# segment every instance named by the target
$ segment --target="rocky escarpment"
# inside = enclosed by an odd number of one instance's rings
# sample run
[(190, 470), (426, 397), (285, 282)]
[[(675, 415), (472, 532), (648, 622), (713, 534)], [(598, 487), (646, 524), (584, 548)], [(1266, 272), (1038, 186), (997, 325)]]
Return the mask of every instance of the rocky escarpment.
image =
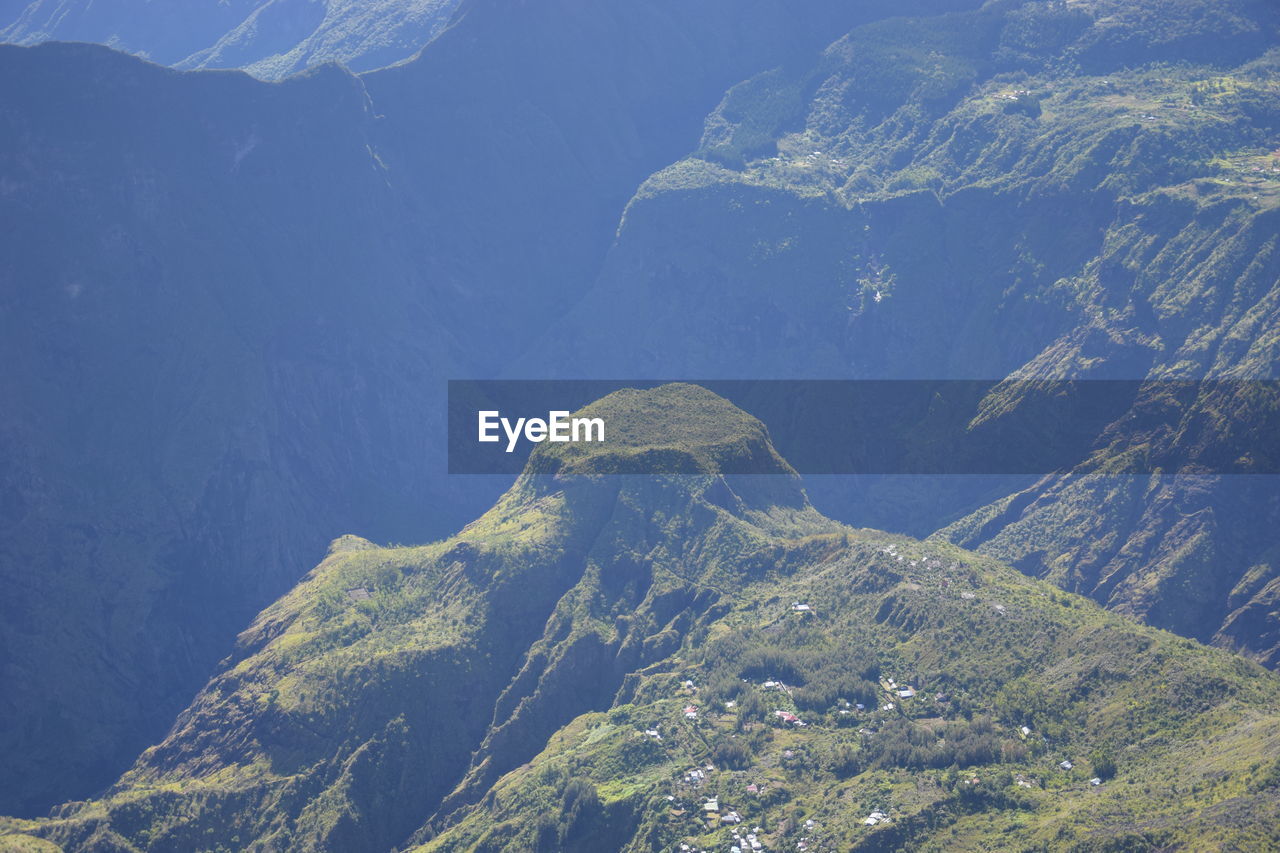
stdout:
[[(1077, 4), (1035, 3), (856, 28), (831, 44), (813, 64), (775, 68), (735, 87), (707, 119), (700, 150), (651, 176), (632, 200), (596, 286), (532, 353), (537, 367), (553, 373), (566, 363), (586, 365), (600, 377), (632, 372), (712, 377), (1261, 379), (1274, 377), (1279, 363), (1276, 136), (1280, 120), (1273, 68), (1280, 27), (1274, 8), (1250, 2), (1162, 9), (1091, 1)], [(1232, 645), (1273, 664), (1276, 650), (1266, 604), (1275, 555), (1267, 537), (1275, 524), (1276, 490), (1266, 479), (1098, 480), (1083, 469), (1050, 480), (873, 478), (813, 483), (810, 491), (823, 510), (850, 522), (947, 536), (1182, 634)], [(1183, 49), (1195, 59), (1171, 74), (1158, 63)], [(1197, 401), (1186, 414), (1190, 422), (1222, 416)]]

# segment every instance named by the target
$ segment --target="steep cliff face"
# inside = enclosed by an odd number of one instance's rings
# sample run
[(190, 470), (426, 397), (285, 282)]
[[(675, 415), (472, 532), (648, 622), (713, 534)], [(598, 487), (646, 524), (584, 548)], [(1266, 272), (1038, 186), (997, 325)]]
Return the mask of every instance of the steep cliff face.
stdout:
[[(651, 176), (628, 205), (619, 235), (592, 290), (546, 338), (535, 366), (552, 374), (578, 363), (600, 376), (621, 374), (723, 377), (875, 377), (1272, 378), (1276, 373), (1280, 264), (1275, 243), (1280, 186), (1274, 152), (1280, 112), (1274, 72), (1280, 28), (1274, 7), (1242, 2), (1209, 8), (1182, 2), (1158, 13), (1142, 4), (991, 4), (976, 13), (866, 24), (832, 43), (813, 64), (779, 67), (735, 86), (706, 121), (700, 151)], [(1266, 623), (1267, 587), (1244, 580), (1270, 574), (1276, 490), (1264, 479), (1082, 482), (1086, 470), (1043, 482), (903, 483), (886, 477), (815, 486), (815, 501), (845, 520), (928, 532), (975, 513), (943, 534), (1188, 636), (1236, 645), (1274, 662), (1273, 626), (1244, 641), (1244, 627)], [(1174, 68), (1161, 64), (1180, 51), (1193, 61)]]
[[(692, 5), (664, 0), (640, 4), (561, 1), (549, 4), (472, 3), (460, 10), (457, 22), (414, 62), (362, 77), (380, 114), (379, 130), (392, 182), (405, 193), (443, 278), (452, 289), (451, 310), (487, 320), (474, 326), (470, 348), (490, 371), (505, 371), (590, 286), (613, 239), (624, 205), (648, 174), (686, 153), (696, 143), (704, 117), (728, 87), (759, 70), (819, 51), (829, 34), (866, 19), (903, 12), (901, 4), (879, 2), (852, 5), (813, 0), (796, 7), (770, 0)], [(971, 0), (947, 0), (947, 8), (977, 5)]]
[[(941, 535), (996, 555), (1024, 569), (1182, 634), (1242, 649), (1273, 666), (1277, 663), (1275, 614), (1266, 615), (1267, 586), (1256, 581), (1270, 572), (1277, 557), (1271, 532), (1280, 517), (1280, 487), (1268, 476), (1134, 476), (1121, 463), (1108, 465), (1089, 464), (1067, 474), (1049, 478), (947, 528)], [(1280, 353), (1275, 350), (1280, 322), (1280, 259), (1276, 253), (1277, 209), (1221, 202), (1199, 205), (1174, 193), (1157, 193), (1126, 209), (1110, 231), (1106, 250), (1067, 285), (1096, 306), (1088, 326), (1063, 336), (1028, 365), (1025, 371), (1084, 370), (1182, 380), (1190, 377), (1275, 378)], [(1199, 422), (1247, 422), (1248, 408), (1238, 405), (1219, 411), (1206, 400), (1188, 406), (1181, 420), (1191, 430)], [(1132, 434), (1114, 453), (1159, 454), (1168, 439), (1122, 424), (1116, 432)]]
[[(597, 353), (602, 373), (627, 365), (653, 374), (764, 376), (1003, 377), (1021, 369), (1095, 376), (1146, 377), (1160, 361), (1194, 376), (1243, 365), (1254, 375), (1268, 375), (1275, 362), (1270, 293), (1277, 184), (1270, 151), (1280, 120), (1273, 74), (1279, 23), (1273, 9), (1246, 2), (1218, 9), (1180, 39), (1218, 45), (1212, 61), (1171, 71), (1157, 65), (1167, 34), (1092, 4), (1033, 3), (858, 27), (823, 50), (812, 64), (774, 69), (735, 86), (706, 121), (700, 151), (652, 175), (629, 203), (617, 240), (592, 291), (545, 340), (552, 353), (536, 364), (563, 369), (564, 353)], [(1088, 62), (1097, 45), (1122, 34), (1135, 45), (1126, 67)], [(1238, 42), (1212, 41), (1227, 20), (1241, 31)], [(1218, 356), (1213, 341), (1229, 336), (1234, 343)]]
[[(335, 540), (326, 559), (241, 634), (236, 650), (158, 745), (146, 751), (101, 801), (62, 805), (49, 820), (0, 822), (0, 830), (78, 850), (514, 850), (644, 849), (728, 843), (733, 825), (703, 819), (691, 796), (719, 797), (774, 847), (815, 836), (843, 849), (953, 844), (957, 832), (992, 850), (1011, 838), (1118, 844), (1147, 839), (1175, 845), (1198, 833), (1245, 840), (1273, 832), (1277, 775), (1262, 759), (1280, 737), (1280, 678), (1236, 657), (1158, 632), (958, 548), (845, 527), (818, 515), (759, 423), (716, 396), (690, 385), (608, 396), (591, 411), (640, 426), (605, 459), (579, 447), (569, 458), (542, 448), (496, 506), (449, 540), (417, 548), (380, 548), (352, 535)], [(686, 456), (686, 475), (640, 475), (617, 465), (656, 452)], [(753, 476), (724, 476), (712, 460), (745, 454), (765, 462)], [(860, 808), (869, 795), (893, 820), (872, 836)], [(1102, 791), (1054, 765), (1070, 758), (1107, 781)], [(1176, 767), (1184, 785), (1155, 792), (1142, 782)], [(1102, 804), (1108, 821), (1082, 821)]]
[(425, 499), (420, 424), (431, 423), (431, 409), (407, 391), (450, 369), (440, 329), (424, 305), (422, 276), (396, 246), (396, 229), (370, 215), (394, 205), (368, 139), (369, 105), (358, 80), (334, 69), (272, 87), (236, 72), (192, 77), (88, 45), (3, 49), (4, 137), (18, 142), (1, 153), (6, 221), (1, 353), (14, 370), (4, 371), (3, 572), (11, 593), (5, 597), (4, 754), (14, 771), (3, 784), (7, 810), (26, 811), (101, 785), (184, 704), (247, 616), (291, 585), (341, 519), (361, 518), (387, 536), (422, 527), (419, 507)]

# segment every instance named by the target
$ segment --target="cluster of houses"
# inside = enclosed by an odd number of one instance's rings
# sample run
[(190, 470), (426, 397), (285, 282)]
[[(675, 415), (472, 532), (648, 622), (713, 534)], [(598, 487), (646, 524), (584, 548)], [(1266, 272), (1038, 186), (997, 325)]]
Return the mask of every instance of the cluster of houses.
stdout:
[[(814, 150), (804, 156), (801, 165), (814, 165), (819, 161), (825, 158), (830, 165), (841, 167), (846, 166), (846, 161), (840, 158), (834, 157), (827, 155), (820, 151)], [(782, 164), (786, 164), (795, 162), (797, 158), (778, 155), (766, 159), (767, 162)]]
[(684, 773), (681, 781), (694, 787), (699, 787), (704, 783), (708, 773), (714, 772), (714, 765), (708, 764), (703, 767), (696, 767), (689, 770)]
[[(745, 853), (765, 850), (764, 845), (759, 839), (758, 834), (762, 832), (762, 828), (757, 826), (743, 836), (736, 827), (743, 823), (743, 817), (735, 810), (724, 807), (716, 796), (705, 799), (700, 811), (702, 818), (707, 822), (708, 828), (725, 827), (732, 828), (732, 845), (730, 853)], [(687, 813), (683, 807), (674, 803), (676, 797), (668, 795), (667, 800), (673, 802), (672, 814), (679, 817)], [(697, 850), (687, 843), (681, 843), (678, 848), (681, 853), (697, 853)]]
[[(686, 719), (696, 719), (698, 715), (698, 709), (696, 705), (689, 703), (683, 708), (682, 713)], [(687, 694), (696, 694), (698, 689), (696, 685), (692, 680), (687, 679), (681, 682), (681, 689)]]
[[(765, 848), (758, 835), (761, 831), (759, 827), (744, 835), (735, 828), (745, 820), (738, 811), (724, 806), (717, 797), (706, 797), (699, 813), (709, 828), (724, 827), (733, 829), (730, 853), (756, 853)], [(915, 698), (919, 693), (913, 685), (897, 683), (894, 678), (886, 676), (880, 679), (880, 685), (891, 699), (880, 707), (888, 712), (895, 708), (895, 702)], [(682, 776), (681, 783), (694, 788), (701, 787), (715, 767), (708, 765), (687, 770)], [(773, 714), (784, 725), (804, 727), (808, 724), (790, 711), (776, 709)], [(890, 822), (890, 816), (879, 810), (870, 813), (861, 823), (870, 827)], [(775, 690), (791, 695), (792, 688), (780, 681), (770, 679), (759, 686), (765, 690)], [(846, 714), (867, 710), (865, 705), (841, 699), (839, 713)], [(797, 613), (813, 613), (812, 606), (796, 600), (791, 606), (791, 611)], [(697, 719), (698, 707), (691, 703), (684, 706), (683, 713), (687, 719)], [(680, 687), (688, 694), (694, 694), (698, 689), (692, 680), (683, 680)], [(1033, 780), (1019, 774), (1015, 780), (1019, 787), (1033, 788)], [(893, 544), (881, 550), (899, 561), (904, 559)], [(1063, 771), (1073, 771), (1074, 763), (1067, 758), (1057, 765)], [(662, 739), (657, 727), (643, 731), (645, 735), (656, 740)], [(763, 789), (754, 782), (745, 787), (746, 793), (756, 795)], [(1024, 740), (1031, 734), (1031, 728), (1023, 724), (1017, 731)], [(913, 566), (919, 563), (941, 565), (927, 556), (911, 562)], [(810, 839), (801, 837), (796, 846), (796, 850), (806, 850)], [(675, 808), (674, 795), (666, 799), (673, 801), (673, 814), (685, 815), (685, 808)], [(966, 785), (978, 785), (977, 776), (963, 780)], [(1102, 785), (1102, 779), (1095, 777), (1088, 781), (1094, 786)], [(964, 599), (977, 598), (973, 592), (961, 592)], [(731, 700), (724, 702), (726, 709), (731, 709), (737, 704)], [(941, 703), (950, 697), (940, 693), (935, 698)], [(680, 851), (693, 851), (689, 844), (681, 844)], [(1004, 606), (992, 605), (999, 612), (1004, 612)], [(807, 827), (814, 825), (812, 820), (806, 822)]]
[[(1073, 762), (1067, 759), (1059, 763), (1058, 766), (1062, 771), (1070, 771), (1075, 768)], [(1102, 783), (1102, 779), (1095, 776), (1089, 780), (1090, 785), (1095, 786), (1100, 786)]]
[(741, 835), (735, 830), (732, 837), (734, 842), (730, 849), (730, 853), (746, 853), (749, 851), (756, 853), (765, 849), (763, 843), (758, 839), (758, 834), (762, 829), (756, 826), (753, 831), (746, 834), (745, 836)]
[[(908, 567), (932, 568), (936, 569), (943, 567), (940, 559), (934, 555), (926, 553), (909, 560)], [(907, 560), (906, 556), (899, 551), (896, 544), (892, 543), (879, 550), (895, 562), (903, 562)], [(953, 561), (949, 567), (949, 571), (957, 571), (960, 567), (960, 563)], [(948, 582), (944, 579), (942, 583), (946, 586)]]
[[(807, 835), (801, 837), (796, 843), (796, 849), (799, 851), (804, 851), (808, 849), (810, 842), (816, 840), (812, 837)], [(814, 831), (816, 827), (816, 822), (812, 819), (807, 819), (804, 825), (806, 830), (810, 832)]]
[(1031, 91), (1025, 90), (1016, 90), (1012, 92), (1003, 92), (995, 95), (995, 99), (1000, 101), (1015, 102), (1031, 97)]
[(896, 551), (896, 545), (890, 543), (890, 545), (880, 550), (892, 559), (898, 562), (902, 562), (904, 560), (904, 556)]
[[(887, 693), (900, 699), (907, 699), (914, 698), (917, 694), (915, 688), (910, 685), (900, 685), (892, 677), (885, 677), (881, 679), (881, 686)], [(892, 703), (889, 704), (891, 710)]]
[[(880, 549), (881, 553), (885, 554), (896, 562), (902, 562), (906, 559), (905, 555), (897, 550), (898, 546), (893, 542), (887, 546)], [(913, 567), (920, 566), (929, 566), (938, 567), (942, 564), (934, 558), (927, 554), (909, 561), (909, 566)], [(957, 568), (959, 564), (955, 564), (952, 568)]]
[(702, 807), (702, 813), (711, 828), (720, 825), (730, 826), (740, 824), (743, 819), (737, 811), (730, 809), (723, 809), (717, 797), (707, 798)]

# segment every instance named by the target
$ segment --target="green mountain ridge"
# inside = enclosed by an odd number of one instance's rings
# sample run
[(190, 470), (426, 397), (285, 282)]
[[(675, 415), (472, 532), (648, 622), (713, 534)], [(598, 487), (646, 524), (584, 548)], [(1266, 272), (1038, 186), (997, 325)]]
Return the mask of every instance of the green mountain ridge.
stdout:
[[(413, 62), (357, 76), (329, 64), (273, 85), (238, 72), (180, 73), (91, 45), (0, 46), (0, 200), (7, 224), (0, 268), (0, 392), (0, 572), (8, 593), (0, 603), (0, 752), (13, 772), (0, 781), (0, 811), (37, 815), (55, 802), (93, 796), (162, 733), (231, 647), (235, 632), (295, 583), (335, 530), (358, 530), (378, 541), (421, 541), (445, 534), (490, 505), (500, 486), (438, 477), (442, 377), (495, 375), (748, 377), (1275, 376), (1278, 319), (1276, 5), (1264, 0), (1158, 0), (1055, 2), (513, 2), (472, 0)], [(944, 537), (1176, 632), (1277, 663), (1277, 487), (1263, 480), (1112, 481), (1086, 469), (1036, 484), (988, 484), (980, 490), (889, 481), (850, 487), (810, 484), (815, 504), (844, 521)]]
[[(491, 510), (450, 539), (423, 547), (382, 549), (352, 535), (335, 540), (326, 559), (241, 634), (236, 651), (173, 726), (100, 801), (62, 805), (45, 821), (5, 821), (0, 830), (76, 850), (639, 850), (729, 846), (731, 833), (754, 827), (763, 849), (889, 849), (1240, 849), (1275, 843), (1280, 809), (1280, 677), (1236, 656), (1149, 628), (956, 546), (850, 528), (819, 516), (790, 472), (736, 478), (708, 470), (679, 475), (524, 474)], [(696, 387), (676, 385), (604, 398), (593, 411), (654, 415), (660, 432), (637, 430), (634, 448), (671, 443), (671, 412), (695, 411), (683, 437), (707, 448), (740, 446), (743, 430), (769, 452), (765, 430), (731, 405)], [(744, 819), (741, 825), (702, 818), (703, 801), (714, 796)], [(872, 811), (889, 820), (865, 825)]]

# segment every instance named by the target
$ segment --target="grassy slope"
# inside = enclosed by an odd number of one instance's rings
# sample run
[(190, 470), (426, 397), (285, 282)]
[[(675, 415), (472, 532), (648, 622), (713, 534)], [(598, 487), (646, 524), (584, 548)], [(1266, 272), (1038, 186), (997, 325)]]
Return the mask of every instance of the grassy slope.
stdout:
[[(530, 850), (544, 814), (569, 850), (582, 838), (608, 849), (653, 849), (684, 842), (717, 850), (729, 845), (730, 828), (707, 829), (696, 813), (705, 797), (716, 796), (757, 826), (770, 850), (807, 838), (811, 849), (1012, 849), (1104, 849), (1104, 843), (1122, 842), (1131, 848), (1234, 849), (1234, 844), (1275, 843), (1274, 751), (1280, 744), (1280, 681), (1255, 665), (1103, 612), (1097, 606), (955, 548), (850, 531), (851, 542), (782, 580), (748, 586), (732, 599), (730, 610), (669, 658), (637, 675), (612, 710), (580, 717), (553, 737), (537, 759), (502, 778), (482, 804), (422, 850)], [(892, 709), (840, 715), (838, 705), (804, 709), (782, 691), (763, 689), (762, 650), (819, 656), (782, 680), (807, 689), (837, 676), (822, 667), (830, 661), (914, 685), (921, 693)], [(591, 782), (601, 799), (600, 826), (566, 821), (560, 793), (571, 778)], [(994, 749), (976, 761), (950, 760), (938, 736), (964, 737), (970, 721), (988, 716)], [(1095, 771), (1089, 755), (1112, 753), (1119, 772), (1098, 788), (1086, 782)], [(745, 704), (749, 695), (760, 697), (766, 721), (742, 724), (724, 700)], [(811, 725), (799, 730), (769, 719), (774, 708), (797, 710)], [(698, 786), (683, 780), (686, 772), (710, 762), (718, 767)], [(872, 830), (861, 822), (875, 808), (890, 814), (892, 822)], [(809, 601), (818, 611), (810, 618), (789, 612), (791, 600)], [(680, 710), (690, 701), (701, 708), (697, 720), (685, 720)], [(693, 806), (676, 816), (667, 794)], [(723, 751), (726, 743), (742, 744), (746, 756)], [(901, 563), (884, 551), (891, 543), (907, 559)], [(844, 695), (851, 700), (869, 687), (854, 684)], [(766, 787), (763, 797), (746, 792), (748, 783)], [(1068, 773), (1055, 766), (1066, 758), (1077, 766)], [(661, 743), (641, 733), (657, 725)], [(680, 687), (686, 678), (701, 686), (694, 692)]]
[[(384, 850), (412, 838), (429, 849), (645, 849), (678, 841), (713, 842), (695, 818), (671, 816), (667, 793), (700, 805), (697, 795), (718, 792), (776, 847), (786, 836), (820, 838), (828, 844), (979, 844), (1124, 838), (1133, 847), (1192, 839), (1248, 839), (1274, 826), (1280, 678), (1241, 659), (1132, 622), (958, 547), (839, 527), (814, 513), (789, 474), (728, 480), (706, 473), (671, 477), (525, 477), (487, 514), (450, 540), (419, 548), (379, 548), (352, 536), (335, 541), (329, 557), (242, 635), (238, 652), (177, 722), (165, 742), (148, 751), (103, 801), (63, 806), (53, 820), (6, 825), (78, 850)], [(759, 424), (687, 385), (619, 396), (612, 402), (640, 419), (685, 400), (700, 413), (679, 437), (694, 446), (735, 445), (743, 432), (759, 437)], [(841, 715), (843, 700), (884, 703), (882, 677), (920, 688), (894, 709)], [(683, 771), (711, 760), (720, 766), (697, 791), (678, 781)], [(1097, 789), (1085, 782), (1105, 754), (1113, 756), (1118, 775)], [(869, 833), (860, 822), (873, 807), (890, 813), (892, 822)], [(796, 710), (811, 726), (779, 727), (775, 709)], [(639, 449), (672, 442), (643, 431), (633, 439)], [(812, 604), (810, 616), (790, 612), (793, 600)], [(760, 799), (743, 793), (750, 782), (767, 786)], [(787, 682), (789, 692), (759, 687), (767, 679)], [(1067, 757), (1079, 766), (1069, 774), (1053, 768)], [(680, 711), (690, 701), (700, 708), (693, 722)], [(656, 724), (661, 743), (638, 733)]]

